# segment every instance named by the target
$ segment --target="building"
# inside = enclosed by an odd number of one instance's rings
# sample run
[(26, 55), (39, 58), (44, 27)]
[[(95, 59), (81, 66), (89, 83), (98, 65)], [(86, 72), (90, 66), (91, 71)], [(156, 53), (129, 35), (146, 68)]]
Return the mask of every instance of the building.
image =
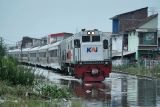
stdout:
[[(111, 18), (112, 22), (112, 50), (113, 50), (112, 54), (113, 58), (113, 62), (117, 65), (118, 64), (122, 64), (126, 63), (127, 64), (134, 61), (139, 60), (140, 56), (141, 58), (140, 52), (139, 50), (145, 50), (147, 49), (151, 51), (151, 50), (156, 48), (157, 46), (157, 36), (158, 18), (158, 14), (154, 15), (152, 15), (148, 17), (148, 7), (144, 7), (146, 8), (143, 8), (132, 11), (117, 15)], [(142, 35), (149, 35), (154, 39), (149, 41), (153, 43), (148, 43), (150, 42), (145, 40), (145, 42), (146, 43), (141, 43), (144, 42), (143, 40), (146, 36), (145, 37)], [(149, 32), (148, 33), (148, 34), (145, 33)], [(148, 39), (148, 36), (147, 37)], [(143, 53), (142, 51), (141, 52)]]
[(30, 37), (27, 36), (23, 37), (21, 42), (18, 42), (22, 44), (17, 45), (23, 48), (31, 48), (39, 46), (42, 46), (47, 44), (47, 39), (48, 38), (44, 37), (40, 39)]
[(62, 33), (52, 34), (48, 35), (48, 43), (51, 44), (58, 41), (65, 39), (73, 35), (72, 33), (68, 33), (64, 32)]
[(130, 29), (130, 31), (128, 28), (128, 51), (134, 51), (136, 54), (135, 59), (137, 60), (145, 58), (153, 59), (156, 58), (155, 54), (156, 54), (154, 50), (156, 50), (158, 46), (158, 29), (157, 31), (158, 27), (158, 14), (154, 14), (156, 15), (152, 15), (144, 19), (143, 22), (139, 23), (139, 25), (135, 26), (136, 27)]
[(41, 38), (41, 46), (43, 46), (48, 44), (48, 36), (45, 36)]

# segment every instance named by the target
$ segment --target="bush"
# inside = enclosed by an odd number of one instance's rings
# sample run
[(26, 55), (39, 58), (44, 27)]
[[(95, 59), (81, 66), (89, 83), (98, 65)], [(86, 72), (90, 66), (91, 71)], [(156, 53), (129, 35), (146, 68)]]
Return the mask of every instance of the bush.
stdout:
[(33, 70), (23, 66), (19, 66), (16, 60), (17, 59), (10, 58), (6, 57), (8, 58), (3, 58), (2, 61), (2, 67), (0, 71), (0, 79), (2, 80), (6, 80), (10, 82), (11, 84), (16, 85), (26, 85), (24, 86), (29, 85), (33, 85), (34, 79), (35, 79), (34, 72), (31, 71)]
[(64, 98), (70, 98), (71, 96), (71, 95), (68, 88), (66, 87), (58, 87), (57, 85), (53, 85), (46, 84), (44, 85), (40, 86), (42, 87), (38, 87), (40, 88), (36, 90), (40, 91), (40, 94), (45, 97), (50, 98), (54, 98), (55, 100), (55, 98), (59, 99)]

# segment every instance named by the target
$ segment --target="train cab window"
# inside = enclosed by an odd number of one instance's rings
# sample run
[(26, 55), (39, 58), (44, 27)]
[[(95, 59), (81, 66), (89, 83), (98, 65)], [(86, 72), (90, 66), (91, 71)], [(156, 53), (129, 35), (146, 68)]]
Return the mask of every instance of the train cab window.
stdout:
[(108, 40), (103, 40), (103, 47), (104, 49), (108, 49)]
[(75, 39), (74, 42), (74, 47), (76, 48), (80, 48), (80, 40), (79, 39)]
[(100, 36), (92, 36), (92, 42), (99, 42), (100, 40)]
[(90, 36), (82, 36), (82, 42), (90, 42)]

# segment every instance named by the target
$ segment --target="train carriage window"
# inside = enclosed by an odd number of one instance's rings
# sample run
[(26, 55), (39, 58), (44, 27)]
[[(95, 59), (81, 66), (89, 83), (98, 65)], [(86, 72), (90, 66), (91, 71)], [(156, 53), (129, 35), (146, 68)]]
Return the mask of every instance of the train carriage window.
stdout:
[(74, 47), (76, 48), (80, 48), (80, 40), (79, 39), (75, 39), (74, 42)]
[(52, 50), (48, 53), (50, 53), (50, 57), (57, 57), (57, 50)]
[(92, 36), (92, 42), (99, 42), (100, 40), (100, 36)]
[(82, 42), (90, 42), (90, 36), (82, 36)]
[(28, 57), (28, 54), (22, 54), (22, 57)]
[(36, 53), (30, 53), (30, 57), (36, 57)]
[(103, 40), (103, 47), (104, 49), (108, 49), (108, 40)]
[(46, 52), (43, 52), (39, 53), (39, 56), (42, 57), (46, 57)]

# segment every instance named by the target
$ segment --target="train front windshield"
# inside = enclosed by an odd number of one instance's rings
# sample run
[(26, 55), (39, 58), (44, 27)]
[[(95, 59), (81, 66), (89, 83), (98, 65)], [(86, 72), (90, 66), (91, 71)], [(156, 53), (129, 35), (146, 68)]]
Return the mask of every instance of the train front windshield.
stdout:
[(82, 36), (82, 42), (100, 42), (100, 36)]

